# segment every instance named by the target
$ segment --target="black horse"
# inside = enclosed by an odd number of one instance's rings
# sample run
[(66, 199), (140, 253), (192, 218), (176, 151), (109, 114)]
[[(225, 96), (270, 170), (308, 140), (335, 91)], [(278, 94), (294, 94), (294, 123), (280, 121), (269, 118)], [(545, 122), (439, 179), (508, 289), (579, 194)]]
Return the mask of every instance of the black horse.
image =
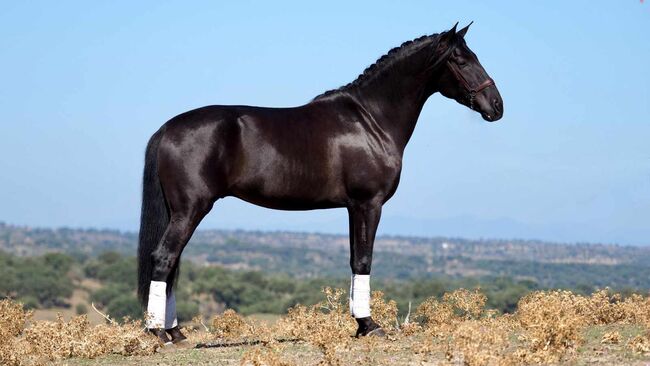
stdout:
[(248, 106), (207, 106), (178, 115), (163, 125), (150, 139), (146, 151), (138, 258), (139, 266), (139, 297), (149, 310), (148, 328), (163, 340), (176, 342), (184, 338), (176, 324), (172, 285), (178, 269), (181, 254), (196, 227), (218, 199), (233, 196), (257, 205), (280, 210), (306, 210), (346, 207), (349, 213), (350, 263), (353, 276), (350, 297), (352, 314), (358, 322), (357, 336), (384, 333), (371, 317), (368, 305), (370, 273), (374, 239), (383, 204), (395, 193), (400, 177), (403, 152), (411, 136), (422, 108), (428, 97), (437, 92), (480, 113), (486, 121), (496, 121), (502, 117), (503, 103), (497, 88), (464, 40), (469, 25), (458, 32), (455, 27), (448, 31), (415, 39), (393, 49), (368, 68), (353, 82), (318, 96), (305, 105), (291, 108), (271, 108)]

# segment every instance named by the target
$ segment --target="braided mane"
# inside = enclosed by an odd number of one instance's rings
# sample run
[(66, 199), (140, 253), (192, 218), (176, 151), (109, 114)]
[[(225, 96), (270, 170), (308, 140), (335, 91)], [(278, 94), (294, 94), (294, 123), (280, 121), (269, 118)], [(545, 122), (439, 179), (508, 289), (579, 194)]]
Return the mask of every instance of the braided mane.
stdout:
[(379, 58), (376, 62), (369, 66), (353, 81), (338, 88), (327, 91), (315, 97), (313, 100), (316, 100), (336, 94), (358, 85), (389, 68), (396, 62), (410, 55), (415, 51), (419, 50), (423, 45), (437, 43), (440, 34), (433, 34), (431, 35), (424, 35), (412, 40), (406, 41), (399, 46), (391, 49), (384, 55)]

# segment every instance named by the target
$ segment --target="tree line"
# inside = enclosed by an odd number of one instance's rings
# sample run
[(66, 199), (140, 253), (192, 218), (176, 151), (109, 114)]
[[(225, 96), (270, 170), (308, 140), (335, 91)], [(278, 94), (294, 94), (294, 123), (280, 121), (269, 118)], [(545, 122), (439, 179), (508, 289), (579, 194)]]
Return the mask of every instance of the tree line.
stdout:
[[(143, 312), (135, 296), (137, 273), (136, 258), (115, 252), (105, 252), (95, 257), (54, 253), (24, 258), (0, 252), (0, 296), (17, 299), (29, 308), (65, 307), (75, 288), (83, 288), (83, 279), (90, 279), (101, 285), (96, 289), (87, 289), (93, 302), (114, 318), (120, 319), (125, 316), (140, 318)], [(348, 288), (350, 278), (333, 276), (303, 278), (280, 273), (267, 273), (256, 271), (236, 271), (217, 266), (201, 266), (188, 262), (183, 262), (176, 294), (179, 320), (186, 321), (199, 314), (201, 302), (209, 301), (223, 308), (231, 308), (243, 314), (264, 313), (281, 314), (296, 304), (312, 304), (321, 300), (321, 289), (326, 286)], [(441, 276), (406, 280), (373, 278), (372, 290), (383, 290), (387, 298), (396, 301), (401, 312), (405, 312), (410, 301), (415, 308), (424, 298), (440, 295), (458, 288), (480, 288), (487, 295), (489, 307), (505, 312), (513, 312), (519, 299), (529, 292), (544, 288), (537, 281), (507, 276), (463, 277)], [(567, 288), (580, 293), (589, 293), (595, 289), (595, 284), (572, 282), (577, 285)], [(628, 294), (638, 289), (629, 287), (615, 289)], [(570, 276), (579, 276), (574, 268)]]

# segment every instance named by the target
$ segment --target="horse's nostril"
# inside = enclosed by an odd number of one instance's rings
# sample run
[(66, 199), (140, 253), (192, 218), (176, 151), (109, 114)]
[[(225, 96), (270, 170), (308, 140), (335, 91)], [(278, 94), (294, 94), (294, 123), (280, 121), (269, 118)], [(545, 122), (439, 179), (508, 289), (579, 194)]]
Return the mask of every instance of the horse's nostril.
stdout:
[(493, 106), (495, 110), (495, 111), (499, 112), (503, 109), (501, 107), (501, 103), (498, 99), (494, 99), (493, 102)]

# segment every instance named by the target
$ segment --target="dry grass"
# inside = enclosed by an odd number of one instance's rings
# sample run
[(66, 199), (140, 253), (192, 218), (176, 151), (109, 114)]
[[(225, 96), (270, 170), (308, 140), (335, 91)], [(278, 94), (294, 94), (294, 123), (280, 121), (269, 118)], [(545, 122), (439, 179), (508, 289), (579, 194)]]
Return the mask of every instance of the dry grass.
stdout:
[[(389, 332), (386, 339), (369, 338), (355, 339), (356, 322), (350, 317), (345, 290), (324, 288), (324, 300), (313, 306), (296, 305), (286, 315), (271, 325), (243, 317), (231, 310), (213, 318), (209, 327), (203, 324), (186, 329), (192, 342), (236, 342), (258, 340), (259, 344), (241, 348), (233, 355), (239, 364), (281, 366), (293, 365), (402, 364), (424, 363), (478, 365), (502, 365), (576, 363), (631, 363), (650, 355), (650, 303), (647, 297), (634, 295), (624, 300), (618, 295), (603, 289), (587, 297), (565, 291), (542, 291), (533, 293), (521, 299), (516, 313), (503, 315), (485, 308), (487, 298), (478, 290), (460, 289), (438, 298), (429, 298), (420, 305), (412, 316), (416, 322), (398, 323), (396, 302), (385, 299), (381, 292), (373, 292), (371, 302), (373, 317)], [(30, 321), (31, 312), (24, 312), (20, 304), (5, 300), (0, 302), (0, 363), (10, 365), (30, 365), (74, 358), (93, 358), (104, 355), (145, 356), (132, 358), (134, 363), (142, 363), (155, 352), (158, 344), (155, 339), (144, 334), (138, 322), (126, 322), (122, 325), (108, 324), (91, 327), (83, 315), (66, 322), (61, 317), (55, 321)], [(217, 351), (195, 350), (192, 357)], [(280, 343), (281, 339), (293, 339), (299, 343)]]
[(66, 322), (61, 315), (55, 321), (30, 321), (33, 312), (24, 311), (22, 304), (3, 299), (0, 303), (0, 363), (4, 365), (40, 365), (52, 361), (76, 357), (91, 358), (109, 354), (132, 355), (149, 355), (154, 353), (159, 346), (156, 338), (146, 335), (140, 322), (125, 320), (123, 324), (114, 323), (91, 326), (85, 315), (74, 317)]

